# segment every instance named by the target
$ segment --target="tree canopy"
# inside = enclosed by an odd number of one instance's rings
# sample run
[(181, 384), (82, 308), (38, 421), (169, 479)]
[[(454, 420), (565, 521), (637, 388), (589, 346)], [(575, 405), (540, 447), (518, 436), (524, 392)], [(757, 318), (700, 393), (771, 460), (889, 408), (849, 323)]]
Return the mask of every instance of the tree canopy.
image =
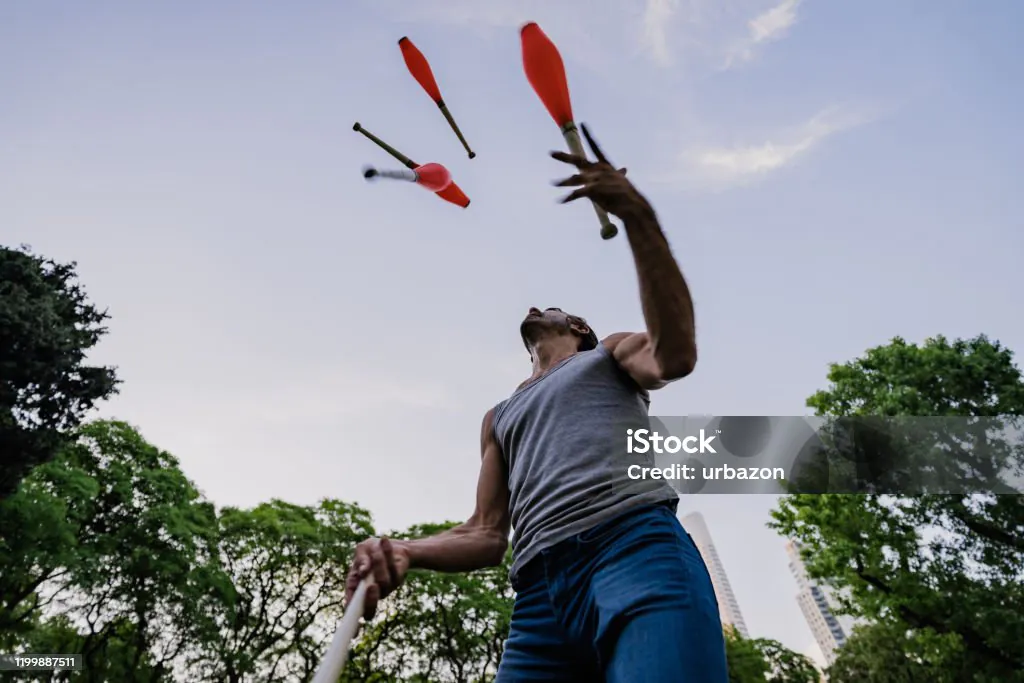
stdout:
[[(973, 484), (967, 491), (939, 491), (925, 495), (794, 494), (783, 498), (770, 524), (784, 535), (801, 541), (809, 575), (835, 588), (847, 612), (876, 625), (857, 634), (834, 668), (833, 681), (894, 680), (860, 678), (860, 671), (911, 671), (912, 680), (929, 680), (935, 670), (962, 672), (957, 680), (990, 683), (1019, 680), (1024, 666), (1024, 500), (1020, 495), (998, 494)], [(1024, 382), (1009, 350), (981, 335), (971, 340), (930, 339), (920, 346), (900, 340), (870, 350), (860, 359), (832, 366), (828, 376), (830, 386), (810, 397), (807, 404), (822, 416), (937, 416), (964, 432), (953, 435), (969, 450), (977, 441), (971, 427), (979, 422), (960, 418), (1009, 418), (1024, 415)], [(1001, 450), (1007, 466), (1019, 466), (1020, 450), (1015, 446)], [(882, 634), (889, 634), (889, 648), (873, 650)], [(879, 661), (869, 665), (864, 659), (877, 650)], [(902, 659), (893, 643), (906, 644)], [(884, 657), (895, 657), (902, 666), (895, 666)]]
[(13, 249), (0, 246), (0, 453), (0, 499), (13, 494), (20, 481), (31, 468), (53, 458), (65, 438), (97, 402), (114, 394), (117, 384), (114, 368), (88, 365), (86, 355), (106, 332), (104, 323), (108, 315), (91, 304), (77, 279), (74, 263), (63, 264), (34, 255), (27, 248)]
[(733, 629), (726, 627), (726, 650), (730, 683), (818, 683), (821, 674), (812, 661), (804, 655), (793, 652), (774, 640), (761, 638), (757, 639), (744, 638)]

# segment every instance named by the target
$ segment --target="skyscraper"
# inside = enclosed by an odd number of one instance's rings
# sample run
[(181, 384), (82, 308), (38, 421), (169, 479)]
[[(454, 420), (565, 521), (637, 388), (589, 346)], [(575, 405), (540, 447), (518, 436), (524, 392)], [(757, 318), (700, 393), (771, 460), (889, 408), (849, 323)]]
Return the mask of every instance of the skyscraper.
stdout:
[(683, 526), (693, 539), (708, 569), (713, 585), (720, 612), (720, 617), (724, 625), (731, 625), (742, 637), (749, 637), (748, 631), (742, 616), (736, 599), (703, 517), (700, 513), (695, 512), (687, 515), (681, 519)]
[(833, 613), (830, 596), (826, 588), (815, 584), (811, 581), (799, 552), (799, 544), (790, 540), (785, 547), (790, 559), (790, 570), (797, 582), (799, 590), (797, 600), (814, 637), (820, 648), (827, 664), (833, 664), (837, 655), (837, 651), (846, 641), (846, 630)]

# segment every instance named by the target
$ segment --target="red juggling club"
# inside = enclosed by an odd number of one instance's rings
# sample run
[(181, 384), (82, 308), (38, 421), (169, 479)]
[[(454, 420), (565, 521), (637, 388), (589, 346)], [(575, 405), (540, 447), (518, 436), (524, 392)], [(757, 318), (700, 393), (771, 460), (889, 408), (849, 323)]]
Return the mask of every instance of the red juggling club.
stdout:
[[(525, 73), (530, 84), (561, 131), (572, 154), (586, 158), (577, 126), (573, 119), (573, 113), (563, 60), (556, 46), (534, 21), (523, 26), (521, 31), (522, 59)], [(606, 212), (594, 203), (594, 208), (601, 224), (601, 235), (603, 239), (611, 239), (617, 235), (618, 229), (610, 220)]]
[(377, 178), (385, 178), (403, 180), (416, 183), (433, 192), (437, 193), (450, 186), (452, 181), (450, 173), (443, 165), (435, 163), (429, 163), (417, 166), (413, 169), (389, 170), (381, 170), (368, 166), (364, 168), (364, 177), (368, 180), (373, 180)]
[(422, 53), (407, 36), (398, 41), (406, 66), (413, 77), (436, 104), (468, 153), (469, 159), (473, 159), (476, 155), (471, 149), (455, 121), (442, 97), (440, 90), (428, 61)]
[[(409, 169), (414, 170), (420, 165), (386, 143), (363, 127), (358, 122), (353, 125), (353, 130), (362, 134)], [(439, 198), (465, 209), (470, 205), (470, 199), (454, 181), (442, 190), (435, 193)]]

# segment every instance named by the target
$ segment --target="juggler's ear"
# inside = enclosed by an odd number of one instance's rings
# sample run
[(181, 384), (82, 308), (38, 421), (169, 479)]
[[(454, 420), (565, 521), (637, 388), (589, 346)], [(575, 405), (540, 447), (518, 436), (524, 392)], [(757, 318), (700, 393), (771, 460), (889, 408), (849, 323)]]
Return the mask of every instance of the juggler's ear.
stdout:
[(585, 321), (581, 319), (570, 319), (569, 324), (570, 330), (582, 337), (586, 337), (590, 334), (591, 330)]

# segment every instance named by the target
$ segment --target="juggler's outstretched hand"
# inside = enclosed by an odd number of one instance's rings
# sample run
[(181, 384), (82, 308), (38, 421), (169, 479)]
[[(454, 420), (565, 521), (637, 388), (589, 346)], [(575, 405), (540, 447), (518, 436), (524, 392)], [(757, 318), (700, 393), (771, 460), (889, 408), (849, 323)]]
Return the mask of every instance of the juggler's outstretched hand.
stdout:
[(589, 132), (585, 124), (581, 124), (581, 130), (597, 162), (592, 162), (584, 157), (559, 151), (551, 152), (551, 158), (573, 165), (580, 172), (554, 184), (559, 187), (578, 187), (560, 202), (567, 203), (586, 197), (608, 213), (616, 216), (625, 221), (641, 216), (652, 211), (649, 203), (636, 189), (626, 177), (626, 168), (616, 169), (608, 160)]

